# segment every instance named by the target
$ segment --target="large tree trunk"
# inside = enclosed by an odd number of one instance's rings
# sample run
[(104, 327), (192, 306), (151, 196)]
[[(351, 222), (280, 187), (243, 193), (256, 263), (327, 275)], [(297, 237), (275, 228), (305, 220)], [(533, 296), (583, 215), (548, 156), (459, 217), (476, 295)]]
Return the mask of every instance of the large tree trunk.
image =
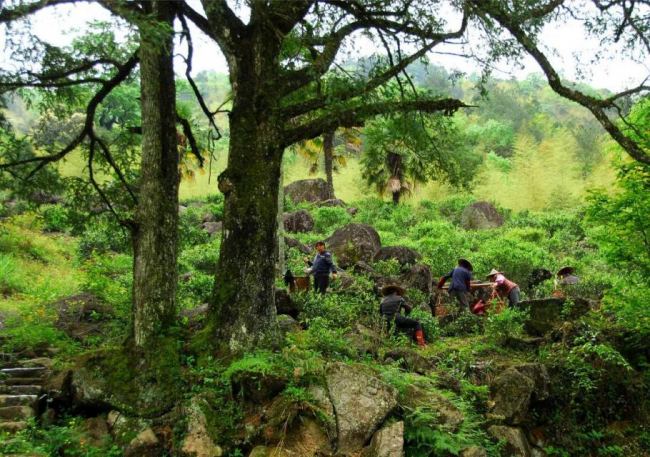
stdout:
[(268, 346), (276, 343), (277, 329), (274, 297), (278, 236), (278, 198), (283, 150), (282, 140), (283, 122), (274, 116), (276, 96), (271, 85), (277, 67), (278, 43), (274, 48), (273, 35), (252, 34), (230, 75), (233, 91), (233, 106), (230, 115), (230, 143), (227, 169), (219, 176), (219, 188), (225, 196), (221, 251), (210, 308), (210, 321), (217, 352), (223, 354), (236, 354), (252, 347)]
[(392, 198), (393, 204), (397, 205), (398, 204), (400, 203), (401, 192), (399, 191), (397, 192), (393, 192), (392, 194)]
[(142, 139), (141, 182), (134, 237), (133, 342), (137, 348), (147, 349), (170, 327), (174, 325), (178, 245), (178, 194), (180, 177), (176, 127), (175, 87), (172, 56), (173, 36), (171, 29), (174, 13), (174, 2), (156, 1), (147, 5), (158, 22), (169, 27), (168, 33), (156, 34), (141, 30), (140, 70), (141, 82)]
[(333, 180), (333, 154), (334, 132), (323, 134), (323, 144), (324, 158), (325, 168), (327, 183), (329, 194), (330, 199), (335, 199)]

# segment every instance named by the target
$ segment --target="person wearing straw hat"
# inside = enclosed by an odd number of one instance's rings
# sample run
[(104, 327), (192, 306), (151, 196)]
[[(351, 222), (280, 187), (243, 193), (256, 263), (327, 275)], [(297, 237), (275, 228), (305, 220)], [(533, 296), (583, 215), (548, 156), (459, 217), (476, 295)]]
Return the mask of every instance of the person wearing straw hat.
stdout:
[(460, 258), (462, 259), (458, 259), (458, 266), (452, 270), (446, 275), (441, 278), (437, 286), (439, 291), (442, 289), (446, 281), (451, 279), (451, 283), (449, 289), (449, 295), (455, 298), (459, 305), (461, 311), (469, 313), (470, 309), (468, 297), (472, 276), (473, 266), (468, 260)]
[[(381, 289), (384, 296), (379, 308), (380, 313), (389, 325), (393, 324), (399, 329), (412, 329), (415, 331), (414, 335), (419, 347), (425, 347), (422, 324), (418, 321), (407, 317), (406, 316), (411, 312), (412, 308), (403, 297), (405, 291), (400, 285), (394, 284), (388, 284)], [(401, 314), (403, 309), (405, 315)]]
[(502, 272), (501, 272), (493, 268), (486, 278), (493, 282), (493, 288), (496, 293), (504, 297), (508, 297), (509, 303), (509, 307), (514, 307), (519, 302), (520, 290), (519, 285), (507, 279)]

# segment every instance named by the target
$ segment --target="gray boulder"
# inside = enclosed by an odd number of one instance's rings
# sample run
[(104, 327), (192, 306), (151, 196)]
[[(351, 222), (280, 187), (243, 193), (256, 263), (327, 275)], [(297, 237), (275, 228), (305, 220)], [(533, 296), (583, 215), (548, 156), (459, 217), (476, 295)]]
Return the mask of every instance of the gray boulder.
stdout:
[(400, 281), (406, 289), (413, 288), (418, 290), (428, 296), (432, 294), (432, 274), (428, 265), (420, 264), (416, 264), (400, 277)]
[(333, 440), (337, 440), (336, 415), (335, 417), (334, 407), (327, 391), (325, 388), (317, 385), (312, 385), (308, 391), (312, 395), (315, 404), (319, 410), (320, 416), (323, 420), (327, 433)]
[(320, 205), (322, 207), (341, 207), (345, 208), (346, 206), (345, 202), (343, 200), (339, 199), (331, 199), (321, 202)]
[(464, 230), (481, 230), (497, 228), (501, 226), (506, 222), (493, 205), (487, 202), (475, 202), (464, 209), (461, 215), (461, 225)]
[(277, 321), (281, 335), (284, 337), (289, 333), (295, 333), (300, 330), (298, 322), (292, 317), (288, 315), (277, 315)]
[(396, 361), (401, 361), (401, 363), (406, 369), (423, 375), (428, 373), (434, 369), (434, 364), (421, 355), (418, 350), (416, 350), (406, 347), (399, 347), (397, 348), (386, 350), (385, 358), (390, 358)]
[(201, 224), (200, 228), (205, 231), (211, 236), (209, 237), (213, 237), (222, 231), (222, 223), (220, 222), (205, 222)]
[(534, 400), (543, 401), (551, 397), (551, 378), (545, 365), (538, 363), (526, 363), (514, 366), (515, 369), (532, 380), (534, 384)]
[(317, 179), (311, 179), (296, 181), (288, 185), (284, 189), (284, 194), (289, 197), (294, 204), (305, 202), (319, 203), (330, 199), (329, 191), (327, 183), (325, 180), (319, 178)]
[(280, 315), (288, 315), (296, 318), (300, 311), (300, 307), (298, 303), (294, 301), (289, 293), (286, 289), (280, 288), (275, 288), (275, 301), (277, 313)]
[(465, 419), (461, 411), (450, 401), (443, 395), (435, 391), (418, 386), (414, 384), (409, 384), (399, 399), (399, 403), (401, 407), (408, 409), (414, 409), (419, 407), (423, 407), (432, 410), (436, 412), (434, 421), (431, 425), (441, 426), (450, 432), (456, 432)]
[(522, 429), (518, 428), (494, 425), (488, 428), (487, 431), (488, 435), (496, 441), (504, 440), (506, 444), (505, 451), (507, 456), (518, 457), (531, 457), (531, 448), (525, 434)]
[(343, 268), (351, 266), (360, 261), (371, 261), (376, 253), (381, 247), (381, 241), (379, 235), (375, 229), (365, 224), (353, 223), (342, 227), (335, 231), (332, 236), (326, 240), (328, 248), (336, 257), (337, 265)]
[(359, 211), (357, 207), (351, 207), (346, 210), (346, 211), (349, 215), (354, 216), (359, 212), (357, 211)]
[[(520, 309), (528, 309), (530, 317), (525, 326), (526, 331), (533, 336), (543, 336), (553, 330), (559, 324), (565, 320), (563, 312), (567, 298), (547, 298), (528, 300), (520, 302), (516, 305)], [(573, 305), (568, 314), (568, 319), (575, 319), (585, 314), (590, 310), (591, 306), (590, 301), (580, 298), (574, 298)]]
[(162, 447), (160, 441), (152, 429), (148, 428), (140, 433), (129, 443), (124, 452), (124, 457), (155, 457), (162, 454)]
[(287, 247), (291, 248), (295, 248), (299, 250), (302, 254), (308, 255), (312, 254), (313, 250), (308, 246), (296, 239), (288, 237), (285, 237), (284, 240)]
[(498, 416), (503, 416), (505, 422), (511, 425), (517, 425), (522, 423), (528, 411), (532, 394), (535, 389), (535, 383), (528, 377), (524, 375), (514, 368), (509, 368), (497, 377), (490, 386), (490, 393), (494, 406), (491, 413)]
[(379, 378), (358, 366), (350, 366), (343, 363), (336, 363), (331, 366), (326, 376), (327, 385), (337, 418), (338, 446), (339, 451), (343, 453), (352, 453), (360, 451), (385, 419), (397, 405), (397, 390), (383, 382)]
[(283, 217), (285, 230), (290, 233), (304, 233), (313, 230), (314, 226), (314, 220), (308, 211), (304, 210), (300, 210), (292, 214), (284, 213)]
[(391, 425), (384, 427), (375, 433), (368, 448), (362, 453), (362, 457), (404, 457), (404, 422), (396, 422)]
[(418, 261), (422, 259), (421, 255), (410, 248), (403, 246), (389, 246), (380, 248), (377, 252), (374, 257), (375, 262), (393, 259), (397, 260), (401, 266), (410, 265), (415, 265)]
[(209, 303), (205, 303), (196, 308), (188, 309), (181, 310), (180, 315), (181, 318), (185, 318), (192, 319), (202, 315), (206, 315), (209, 309)]

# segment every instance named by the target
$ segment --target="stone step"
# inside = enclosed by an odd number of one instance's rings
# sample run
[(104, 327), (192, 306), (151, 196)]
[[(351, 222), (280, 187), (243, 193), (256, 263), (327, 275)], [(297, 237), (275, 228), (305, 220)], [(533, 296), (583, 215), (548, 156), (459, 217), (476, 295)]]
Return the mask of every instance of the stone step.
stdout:
[(0, 377), (22, 378), (33, 377), (42, 377), (46, 373), (46, 369), (43, 367), (17, 367), (13, 368), (6, 368), (0, 369)]
[(37, 395), (0, 395), (0, 407), (11, 406), (30, 406), (34, 404), (38, 398)]
[(41, 385), (43, 381), (41, 378), (11, 378), (0, 381), (1, 385), (11, 386), (18, 385)]
[(26, 429), (30, 426), (27, 422), (23, 421), (18, 421), (16, 422), (4, 422), (0, 423), (0, 431), (3, 431), (13, 433), (21, 431)]
[(40, 393), (42, 389), (42, 385), (22, 385), (14, 386), (0, 385), (0, 395), (36, 395)]
[(22, 360), (18, 362), (19, 366), (26, 368), (35, 367), (41, 367), (49, 369), (53, 366), (54, 360), (50, 358), (46, 357), (41, 357), (33, 359)]
[(34, 409), (28, 406), (10, 406), (6, 407), (0, 407), (0, 419), (7, 421), (19, 421), (28, 419), (34, 417), (35, 413)]

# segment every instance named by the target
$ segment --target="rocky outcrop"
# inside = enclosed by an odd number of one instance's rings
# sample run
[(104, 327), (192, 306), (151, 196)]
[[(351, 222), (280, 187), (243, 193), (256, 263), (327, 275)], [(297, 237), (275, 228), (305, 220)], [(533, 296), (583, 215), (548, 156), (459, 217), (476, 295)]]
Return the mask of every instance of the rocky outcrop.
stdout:
[(320, 179), (311, 179), (296, 181), (288, 185), (284, 189), (285, 196), (289, 197), (294, 204), (305, 202), (320, 203), (329, 200), (330, 198), (328, 186), (326, 180)]
[[(580, 298), (573, 299), (572, 309), (564, 310), (566, 302), (566, 298), (543, 298), (519, 302), (516, 306), (520, 309), (529, 309), (529, 318), (525, 325), (526, 332), (534, 336), (543, 336), (556, 328), (556, 326), (565, 320), (564, 316), (570, 319), (575, 319), (587, 313), (591, 307), (590, 301)], [(569, 313), (562, 313), (567, 310)]]
[(294, 318), (297, 317), (301, 309), (299, 303), (293, 300), (288, 290), (283, 288), (275, 288), (275, 302), (277, 314), (282, 315), (288, 315)]
[(277, 315), (277, 321), (280, 333), (284, 338), (289, 333), (295, 333), (300, 330), (300, 326), (298, 322), (292, 317), (288, 315)]
[(487, 431), (488, 435), (496, 441), (500, 441), (502, 440), (506, 442), (505, 451), (507, 456), (518, 457), (532, 457), (531, 448), (525, 434), (522, 429), (513, 427), (501, 426), (495, 425), (488, 428)]
[(435, 420), (431, 425), (444, 427), (448, 432), (456, 432), (464, 420), (464, 416), (458, 407), (457, 407), (442, 394), (433, 390), (413, 384), (410, 384), (400, 396), (399, 401), (400, 406), (412, 410), (419, 407), (429, 409), (435, 412)]
[(543, 401), (551, 397), (551, 378), (545, 365), (538, 363), (527, 363), (513, 366), (517, 371), (531, 379), (534, 383), (533, 400), (538, 401)]
[(434, 364), (424, 357), (416, 350), (406, 347), (400, 347), (388, 350), (387, 349), (385, 356), (401, 363), (405, 369), (424, 375), (428, 373), (434, 369)]
[(338, 445), (339, 451), (346, 453), (359, 452), (388, 415), (397, 405), (397, 393), (396, 389), (386, 384), (377, 377), (360, 367), (347, 365), (343, 363), (336, 363), (331, 366), (326, 376), (326, 381), (337, 419)]
[(402, 266), (411, 265), (415, 265), (418, 261), (422, 259), (421, 255), (410, 248), (403, 246), (390, 246), (386, 247), (383, 247), (378, 250), (374, 257), (375, 262), (395, 259)]
[(288, 237), (285, 237), (284, 240), (287, 247), (292, 248), (296, 248), (302, 253), (306, 255), (309, 255), (313, 253), (313, 249), (296, 239)]
[(187, 457), (219, 457), (223, 455), (223, 451), (214, 441), (209, 432), (209, 426), (205, 411), (208, 410), (210, 414), (214, 414), (210, 410), (210, 406), (204, 398), (200, 397), (195, 397), (190, 400), (189, 404), (185, 410), (185, 414), (187, 418), (187, 432), (181, 448), (181, 455)]
[(219, 234), (222, 230), (222, 223), (220, 222), (205, 222), (201, 224), (200, 228), (206, 232), (211, 236), (209, 237), (213, 237)]
[(461, 227), (466, 230), (483, 230), (501, 227), (506, 222), (493, 205), (487, 202), (475, 202), (464, 209), (461, 215)]
[(514, 368), (509, 368), (497, 377), (490, 386), (490, 393), (494, 406), (492, 409), (492, 414), (503, 417), (505, 422), (512, 425), (517, 425), (522, 423), (528, 411), (532, 394), (535, 389), (535, 384), (529, 377), (524, 375)]
[(329, 437), (334, 441), (337, 439), (337, 435), (336, 418), (333, 405), (326, 388), (316, 385), (314, 385), (309, 388), (309, 392), (313, 398), (316, 406), (319, 408), (320, 415), (324, 422), (323, 425)]
[(428, 265), (420, 264), (416, 264), (400, 277), (400, 282), (406, 289), (413, 288), (418, 290), (428, 296), (432, 293), (432, 274)]
[(345, 268), (351, 266), (360, 261), (372, 261), (373, 257), (381, 247), (381, 243), (379, 235), (375, 229), (368, 225), (364, 224), (353, 223), (342, 227), (335, 231), (326, 241), (328, 249), (334, 254), (338, 266)]
[(127, 444), (131, 439), (142, 431), (150, 427), (150, 422), (146, 420), (127, 416), (120, 412), (115, 410), (108, 412), (107, 423), (111, 435), (116, 442)]
[(284, 213), (283, 217), (284, 225), (284, 229), (289, 233), (301, 233), (310, 232), (314, 227), (314, 220), (308, 211), (304, 210), (300, 210), (292, 214)]
[(488, 457), (488, 455), (487, 451), (483, 448), (477, 446), (473, 446), (473, 447), (468, 448), (460, 452), (459, 457)]
[(362, 453), (362, 457), (404, 457), (404, 422), (396, 422), (391, 425), (384, 427), (375, 433), (368, 448)]

